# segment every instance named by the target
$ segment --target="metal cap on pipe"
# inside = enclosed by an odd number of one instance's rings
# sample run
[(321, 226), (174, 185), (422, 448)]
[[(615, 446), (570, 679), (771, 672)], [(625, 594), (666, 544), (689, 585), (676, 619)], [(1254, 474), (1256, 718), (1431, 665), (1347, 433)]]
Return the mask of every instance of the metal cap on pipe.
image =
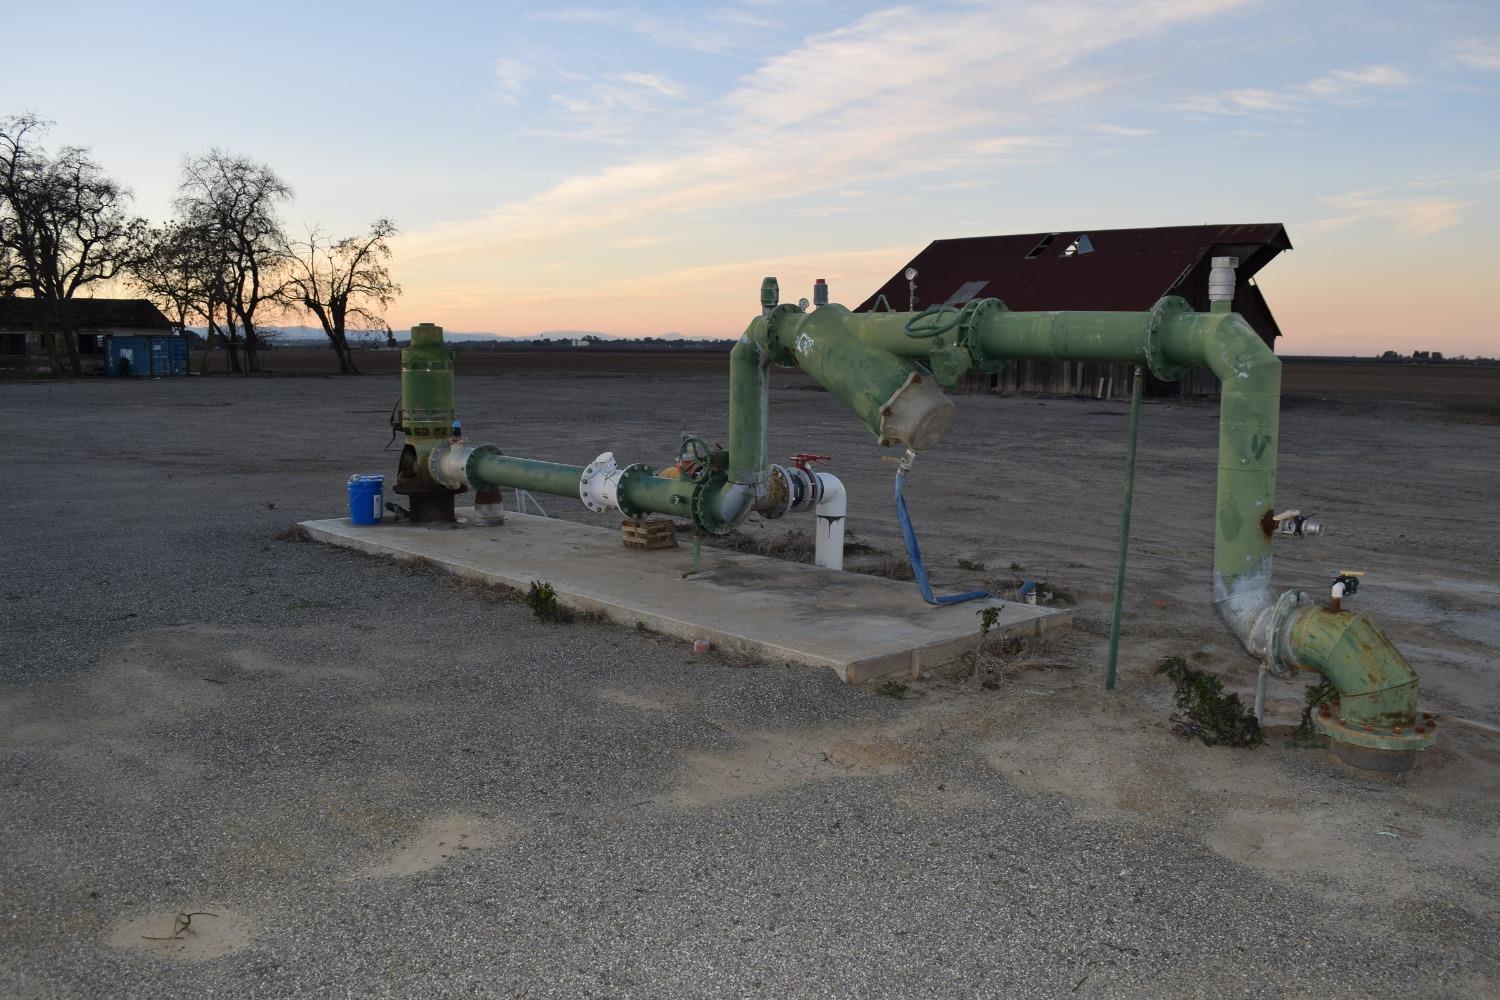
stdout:
[(1212, 302), (1231, 302), (1234, 296), (1236, 283), (1236, 272), (1239, 262), (1238, 257), (1225, 256), (1212, 258), (1209, 279), (1208, 299)]

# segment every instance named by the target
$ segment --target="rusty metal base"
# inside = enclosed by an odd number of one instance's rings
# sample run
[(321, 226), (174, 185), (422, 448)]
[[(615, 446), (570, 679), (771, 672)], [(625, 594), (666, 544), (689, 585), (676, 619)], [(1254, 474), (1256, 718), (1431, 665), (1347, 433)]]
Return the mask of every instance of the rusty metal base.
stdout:
[[(405, 494), (408, 501), (408, 515), (411, 521), (422, 524), (437, 523), (452, 523), (456, 522), (455, 505), (455, 493), (447, 491), (436, 492), (424, 491)], [(395, 492), (400, 493), (399, 487)]]
[(1329, 756), (1334, 762), (1363, 771), (1384, 775), (1404, 774), (1412, 769), (1415, 765), (1419, 751), (1414, 749), (1400, 750), (1386, 750), (1360, 746), (1330, 738), (1328, 744)]

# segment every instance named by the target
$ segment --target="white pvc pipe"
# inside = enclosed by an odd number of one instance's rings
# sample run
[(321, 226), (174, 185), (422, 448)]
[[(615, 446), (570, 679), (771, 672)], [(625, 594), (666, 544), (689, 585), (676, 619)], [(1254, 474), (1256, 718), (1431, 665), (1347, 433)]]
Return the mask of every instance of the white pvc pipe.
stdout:
[(844, 486), (838, 478), (828, 473), (816, 473), (820, 489), (820, 498), (815, 508), (816, 522), (815, 561), (817, 566), (839, 571), (843, 570), (844, 524), (847, 507), (847, 496)]

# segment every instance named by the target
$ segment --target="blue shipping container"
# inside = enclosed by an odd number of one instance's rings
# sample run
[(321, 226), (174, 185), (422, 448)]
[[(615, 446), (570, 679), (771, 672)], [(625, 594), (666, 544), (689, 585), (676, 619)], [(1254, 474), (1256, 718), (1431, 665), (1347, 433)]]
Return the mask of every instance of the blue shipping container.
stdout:
[(153, 377), (188, 374), (189, 350), (186, 338), (179, 336), (116, 335), (106, 338), (106, 373), (118, 376)]

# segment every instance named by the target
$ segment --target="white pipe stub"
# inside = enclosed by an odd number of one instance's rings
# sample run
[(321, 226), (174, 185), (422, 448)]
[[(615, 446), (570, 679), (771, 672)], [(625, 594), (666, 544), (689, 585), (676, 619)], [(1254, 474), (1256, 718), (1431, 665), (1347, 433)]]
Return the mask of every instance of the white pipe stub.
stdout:
[(831, 474), (819, 472), (815, 475), (820, 495), (815, 510), (816, 521), (815, 540), (815, 565), (840, 572), (843, 568), (844, 540), (844, 526), (847, 509), (847, 494), (841, 481)]

